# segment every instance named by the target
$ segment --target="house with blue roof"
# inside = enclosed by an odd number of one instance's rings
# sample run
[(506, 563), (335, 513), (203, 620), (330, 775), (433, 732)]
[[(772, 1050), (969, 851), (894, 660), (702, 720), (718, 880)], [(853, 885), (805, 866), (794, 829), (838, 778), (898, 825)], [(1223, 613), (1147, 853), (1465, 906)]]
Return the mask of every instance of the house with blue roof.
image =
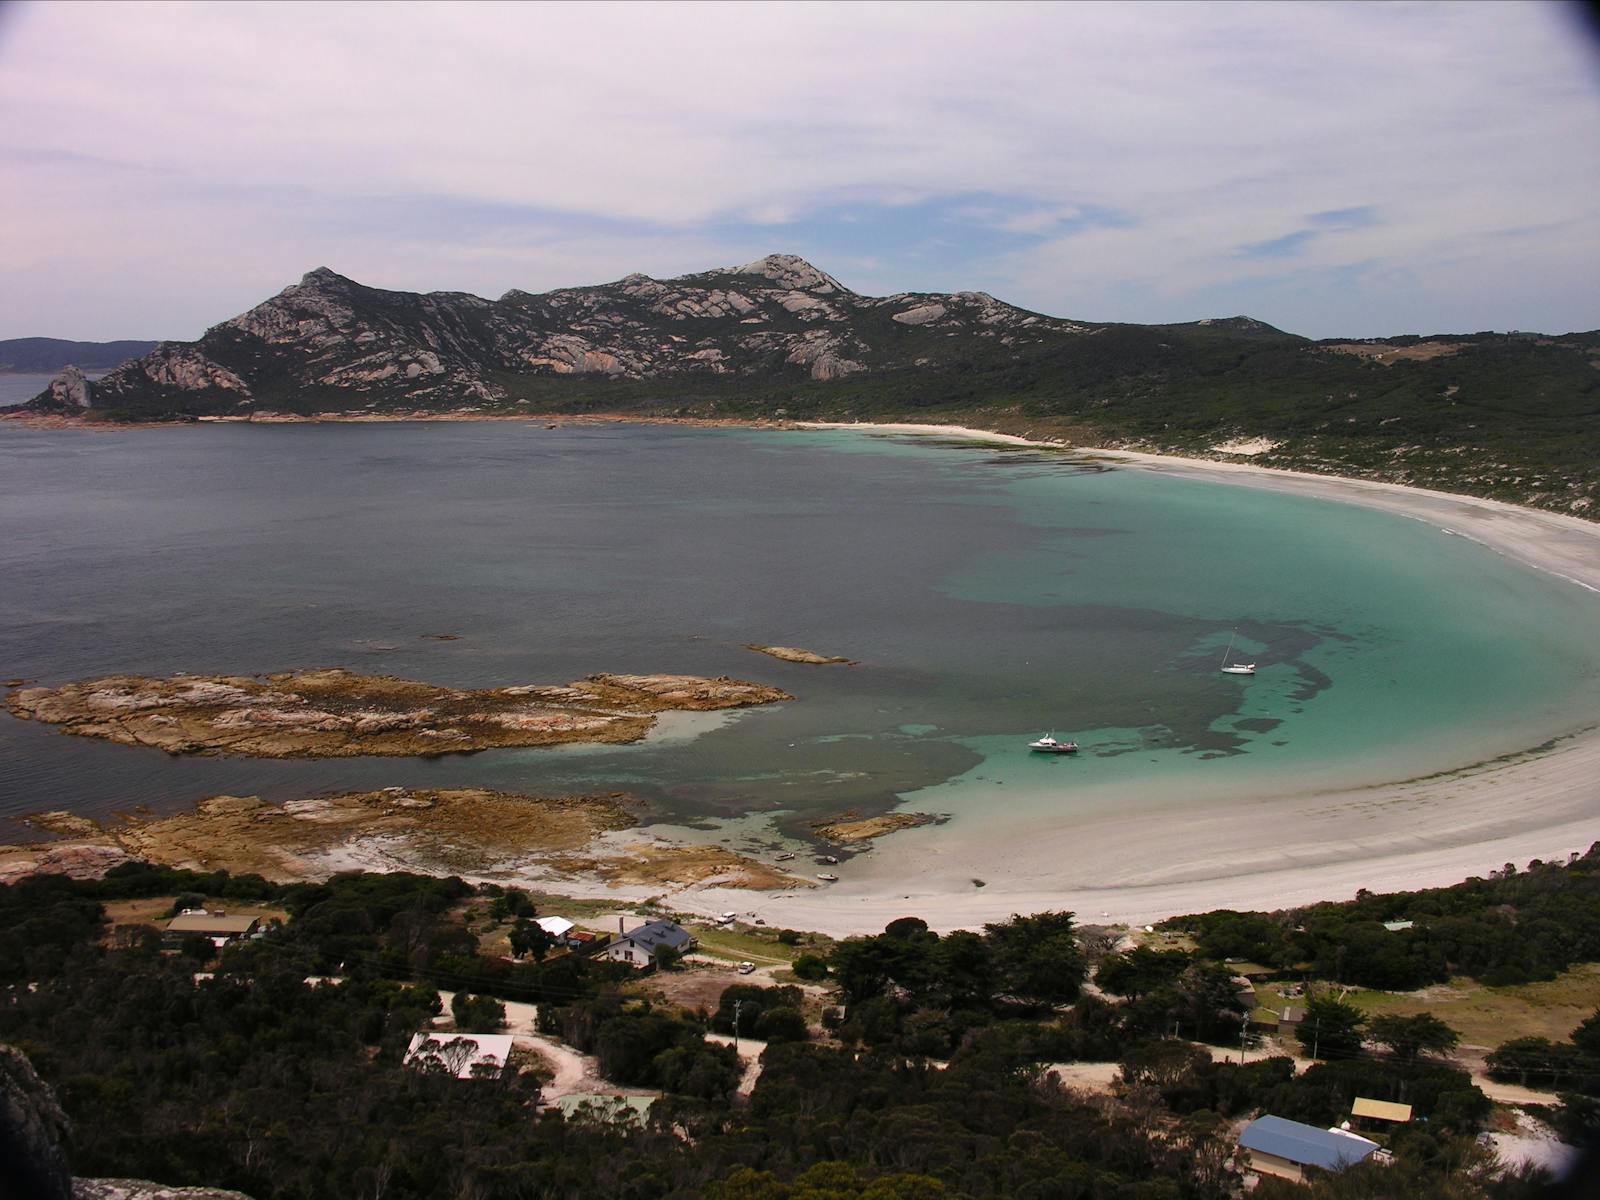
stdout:
[(1308, 1167), (1336, 1173), (1366, 1159), (1380, 1150), (1378, 1143), (1340, 1129), (1326, 1130), (1267, 1114), (1253, 1121), (1241, 1133), (1238, 1144), (1245, 1160), (1241, 1165), (1254, 1172), (1303, 1182)]

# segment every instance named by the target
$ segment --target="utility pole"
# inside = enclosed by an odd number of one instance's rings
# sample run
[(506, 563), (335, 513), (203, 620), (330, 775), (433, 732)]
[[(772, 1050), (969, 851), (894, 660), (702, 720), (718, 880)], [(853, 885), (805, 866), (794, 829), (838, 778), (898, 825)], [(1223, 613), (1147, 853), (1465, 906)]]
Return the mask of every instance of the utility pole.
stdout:
[(736, 1056), (738, 1055), (738, 1042), (740, 1022), (740, 1014), (743, 1001), (736, 999), (733, 1026), (733, 1046)]
[(1241, 1066), (1245, 1064), (1246, 1037), (1249, 1021), (1249, 1013), (1241, 1014), (1240, 1062)]
[(1314, 1022), (1313, 1059), (1318, 1057), (1319, 1036), (1320, 1026), (1320, 1018)]

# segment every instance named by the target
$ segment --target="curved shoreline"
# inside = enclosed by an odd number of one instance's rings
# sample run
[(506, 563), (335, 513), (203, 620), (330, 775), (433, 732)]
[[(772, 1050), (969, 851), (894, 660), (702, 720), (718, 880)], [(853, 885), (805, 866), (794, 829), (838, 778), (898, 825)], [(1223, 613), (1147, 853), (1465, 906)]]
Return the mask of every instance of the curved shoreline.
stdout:
[[(729, 908), (757, 912), (772, 924), (802, 926), (837, 934), (877, 931), (895, 917), (915, 913), (942, 930), (1050, 908), (1074, 908), (1084, 920), (1150, 921), (1169, 915), (1224, 906), (1272, 909), (1349, 896), (1361, 887), (1379, 891), (1441, 885), (1536, 856), (1564, 858), (1600, 837), (1600, 731), (1591, 727), (1530, 758), (1466, 766), (1447, 775), (1365, 788), (1208, 805), (1203, 815), (1172, 820), (1172, 808), (1078, 822), (1069, 830), (962, 830), (960, 846), (934, 847), (935, 829), (905, 829), (845, 867), (843, 881), (802, 896), (779, 894), (752, 902), (751, 893), (685, 892), (673, 895), (675, 906), (714, 914)], [(1497, 501), (1392, 484), (1223, 461), (1084, 447), (949, 425), (704, 421), (619, 417), (528, 416), (431, 418), (587, 424), (625, 423), (767, 428), (820, 428), (972, 439), (1089, 456), (1139, 469), (1358, 504), (1424, 521), (1454, 535), (1468, 537), (1517, 562), (1600, 594), (1600, 523)]]
[[(838, 936), (877, 931), (895, 917), (915, 914), (940, 930), (975, 925), (1020, 912), (1072, 908), (1085, 921), (1149, 922), (1173, 915), (1222, 907), (1269, 910), (1352, 897), (1358, 888), (1385, 892), (1443, 885), (1536, 857), (1562, 860), (1600, 837), (1600, 725), (1561, 738), (1547, 751), (1495, 762), (1468, 764), (1445, 774), (1364, 787), (1223, 802), (1175, 818), (1171, 807), (1079, 818), (1068, 829), (1038, 821), (1020, 828), (962, 830), (958, 843), (955, 826), (899, 832), (887, 842), (891, 855), (866, 855), (840, 883), (806, 896), (778, 895), (751, 908), (769, 922), (815, 929)], [(1358, 504), (1421, 520), (1600, 595), (1600, 524), (1510, 504), (1389, 484), (1217, 461), (1073, 447), (969, 428), (943, 425), (811, 423), (806, 427), (958, 437), (1103, 457), (1141, 469)], [(727, 906), (727, 898), (711, 891), (679, 898), (686, 907), (709, 913)]]

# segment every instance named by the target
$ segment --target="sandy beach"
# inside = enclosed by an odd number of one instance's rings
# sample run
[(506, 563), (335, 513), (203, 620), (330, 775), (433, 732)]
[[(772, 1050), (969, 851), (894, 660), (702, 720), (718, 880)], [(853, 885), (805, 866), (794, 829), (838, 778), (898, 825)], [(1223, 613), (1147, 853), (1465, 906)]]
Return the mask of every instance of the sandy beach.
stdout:
[[(939, 929), (973, 926), (1017, 912), (1070, 908), (1083, 920), (1146, 923), (1176, 914), (1226, 907), (1268, 910), (1353, 896), (1358, 889), (1389, 891), (1447, 884), (1534, 858), (1562, 860), (1600, 838), (1600, 729), (1592, 727), (1528, 754), (1425, 778), (1363, 788), (1234, 800), (1176, 795), (1126, 817), (1111, 811), (1063, 822), (1007, 823), (1003, 832), (952, 826), (898, 832), (867, 855), (836, 869), (842, 880), (824, 889), (761, 898), (713, 890), (674, 897), (679, 906), (708, 913), (737, 908), (777, 924), (844, 934), (876, 931), (898, 916), (917, 914)], [(1178, 458), (1120, 451), (1084, 450), (1085, 454), (1148, 470), (1369, 506), (1421, 520), (1600, 594), (1600, 525), (1514, 505), (1380, 483), (1262, 468), (1244, 462)], [(955, 437), (1068, 450), (1073, 448), (962, 427), (896, 424), (814, 426)]]

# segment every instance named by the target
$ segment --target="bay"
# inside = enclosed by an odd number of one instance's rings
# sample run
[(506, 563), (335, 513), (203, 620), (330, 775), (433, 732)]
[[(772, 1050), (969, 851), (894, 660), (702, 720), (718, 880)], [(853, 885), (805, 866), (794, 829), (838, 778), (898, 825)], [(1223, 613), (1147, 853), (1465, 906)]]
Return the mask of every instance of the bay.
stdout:
[[(1379, 782), (1516, 752), (1594, 722), (1600, 711), (1600, 608), (1587, 593), (1426, 525), (1369, 509), (1148, 474), (1050, 453), (855, 433), (506, 423), (232, 426), (104, 432), (7, 430), (0, 437), (4, 537), (0, 544), (0, 674), (51, 683), (115, 673), (254, 673), (331, 665), (464, 686), (563, 681), (603, 670), (726, 674), (783, 685), (796, 702), (727, 716), (673, 718), (640, 745), (505, 751), (423, 760), (266, 761), (172, 756), (77, 738), (7, 716), (0, 720), (0, 819), (58, 807), (100, 817), (127, 810), (174, 811), (221, 791), (283, 799), (344, 787), (480, 785), (525, 792), (629, 792), (665, 823), (795, 832), (823, 815), (903, 806), (1001, 822), (1031, 805), (1141, 805), (1184, 791), (1218, 795)], [(860, 660), (850, 668), (790, 665), (745, 650), (746, 642), (795, 645)], [(1050, 729), (1085, 746), (1077, 761), (1029, 757), (1021, 744)], [(1251, 680), (1217, 673), (1229, 636), (1260, 668)]]

